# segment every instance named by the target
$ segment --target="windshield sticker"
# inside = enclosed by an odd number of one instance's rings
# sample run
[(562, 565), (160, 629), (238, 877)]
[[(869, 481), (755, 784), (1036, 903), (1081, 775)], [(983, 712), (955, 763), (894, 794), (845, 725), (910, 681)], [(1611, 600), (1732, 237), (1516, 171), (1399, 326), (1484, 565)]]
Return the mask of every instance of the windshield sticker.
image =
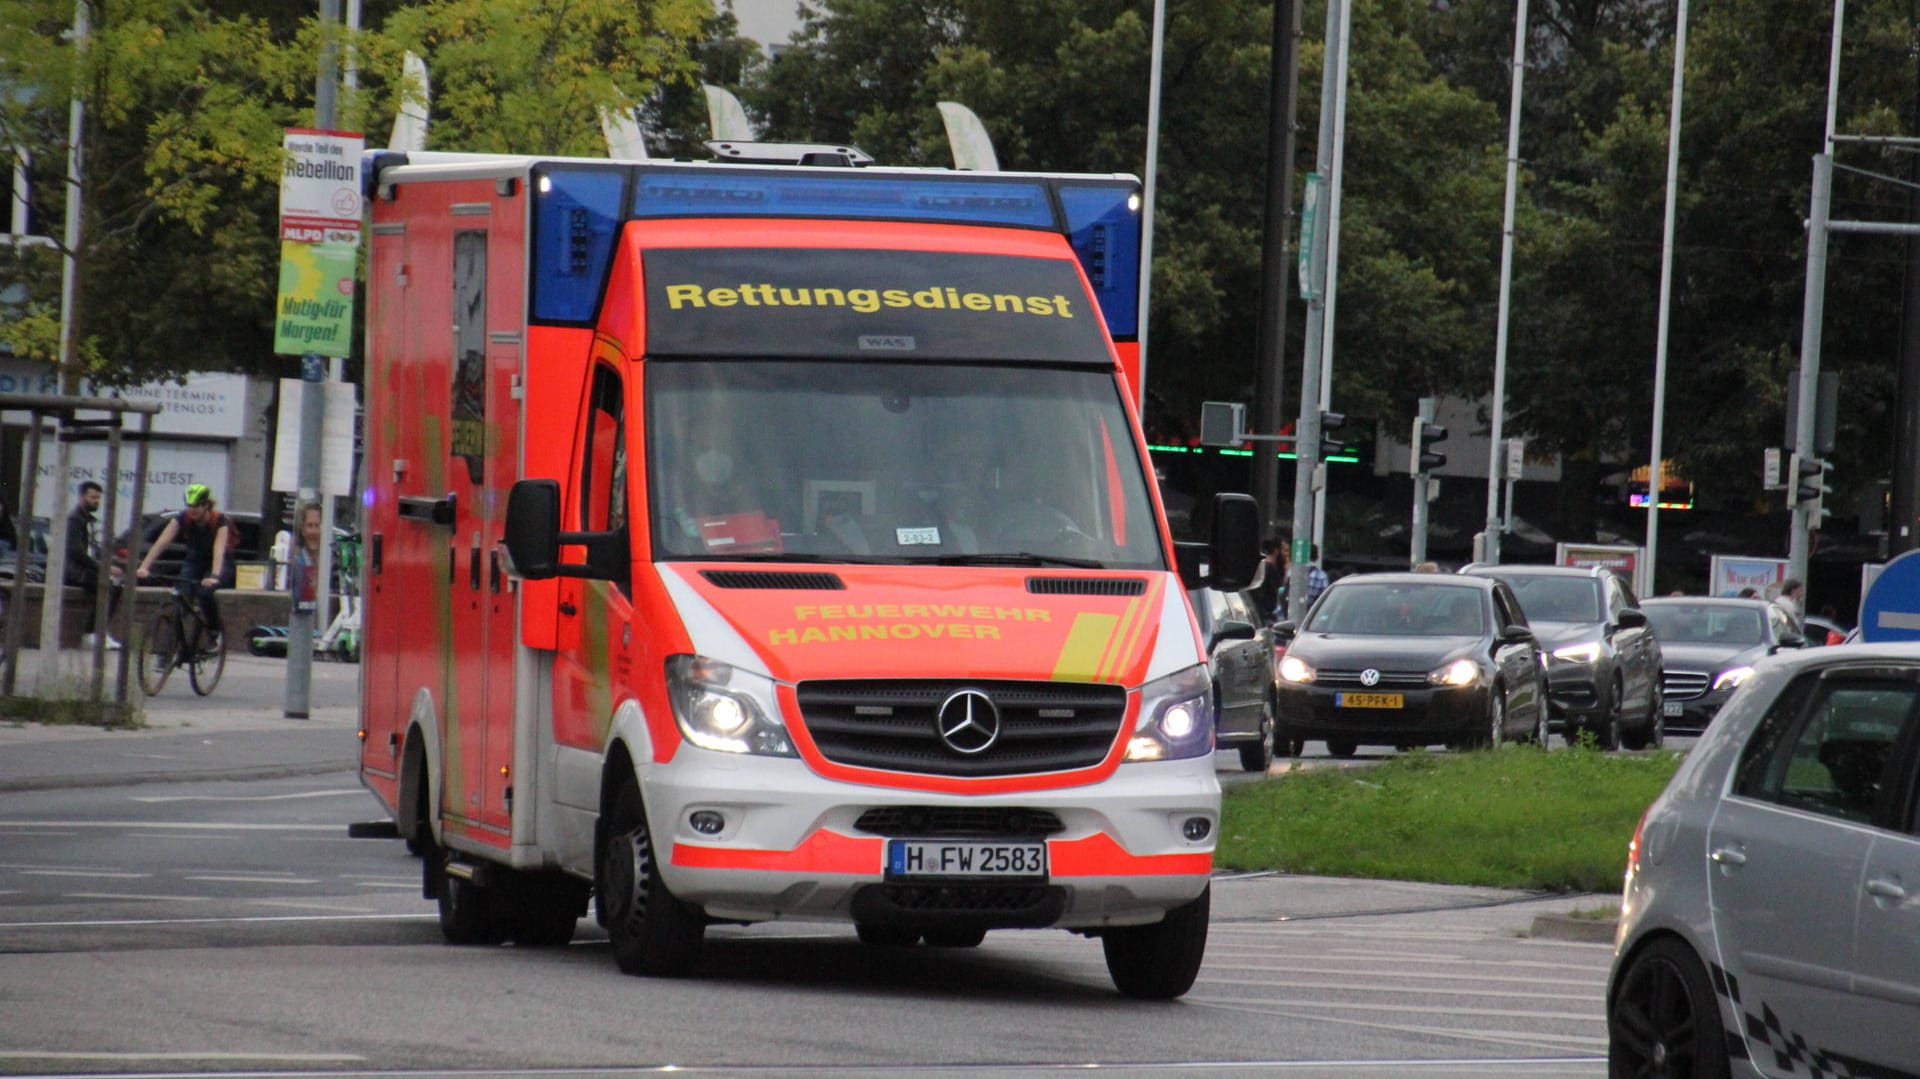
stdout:
[(899, 546), (920, 545), (932, 545), (937, 546), (941, 544), (939, 527), (925, 527), (909, 528), (896, 528), (896, 542)]
[(787, 356), (854, 357), (875, 352), (902, 353), (933, 359), (1025, 360), (1111, 364), (1101, 319), (1072, 260), (949, 252), (807, 249), (661, 249), (645, 251), (648, 354), (671, 356)]

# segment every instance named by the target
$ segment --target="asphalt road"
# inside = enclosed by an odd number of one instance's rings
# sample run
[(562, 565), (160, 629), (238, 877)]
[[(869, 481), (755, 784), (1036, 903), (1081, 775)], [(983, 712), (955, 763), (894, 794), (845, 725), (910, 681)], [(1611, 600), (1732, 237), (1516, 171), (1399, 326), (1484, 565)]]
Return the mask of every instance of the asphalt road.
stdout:
[(692, 1075), (1057, 1075), (1092, 1067), (1128, 1077), (1207, 1074), (1365, 1076), (1604, 1074), (1603, 987), (1609, 947), (1524, 936), (1536, 912), (1569, 910), (1577, 899), (1475, 889), (1266, 875), (1217, 878), (1209, 957), (1192, 994), (1168, 1005), (1125, 1001), (1111, 989), (1097, 943), (1057, 931), (999, 932), (977, 950), (872, 949), (839, 925), (716, 926), (697, 977), (663, 981), (620, 976), (591, 918), (566, 949), (448, 948), (418, 887), (418, 865), (398, 842), (346, 839), (345, 824), (377, 814), (350, 771), (230, 782), (180, 782), (0, 792), (0, 1073), (190, 1075), (317, 1073), (351, 1075), (649, 1074), (666, 1068)]

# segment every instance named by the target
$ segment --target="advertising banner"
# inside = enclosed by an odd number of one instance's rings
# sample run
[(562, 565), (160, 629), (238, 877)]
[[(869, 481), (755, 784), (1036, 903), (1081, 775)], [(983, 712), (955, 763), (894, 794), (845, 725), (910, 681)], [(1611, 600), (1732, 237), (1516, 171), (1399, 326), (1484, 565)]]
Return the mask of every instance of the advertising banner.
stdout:
[(1771, 598), (1778, 586), (1787, 576), (1789, 560), (1776, 558), (1715, 555), (1710, 558), (1710, 576), (1708, 594), (1717, 597), (1736, 597), (1745, 589), (1751, 588), (1758, 598)]
[(287, 156), (280, 191), (281, 264), (274, 347), (279, 354), (311, 354), (345, 358), (350, 352), (356, 265), (361, 225), (360, 161), (365, 139), (358, 133), (288, 128), (282, 141)]
[(1555, 564), (1563, 566), (1586, 567), (1601, 566), (1609, 569), (1633, 585), (1636, 594), (1644, 595), (1648, 586), (1641, 576), (1644, 560), (1644, 547), (1634, 546), (1567, 543), (1556, 544)]

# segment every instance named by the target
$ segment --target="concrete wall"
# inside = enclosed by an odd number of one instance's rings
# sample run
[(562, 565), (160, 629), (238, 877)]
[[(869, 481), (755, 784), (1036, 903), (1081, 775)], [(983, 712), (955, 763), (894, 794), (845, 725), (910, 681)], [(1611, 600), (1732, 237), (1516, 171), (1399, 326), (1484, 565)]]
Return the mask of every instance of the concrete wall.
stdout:
[[(290, 613), (290, 595), (285, 592), (254, 590), (222, 590), (217, 594), (222, 618), (229, 635), (228, 651), (245, 652), (245, 633), (254, 625), (287, 625)], [(17, 621), (16, 616), (25, 616), (20, 628), (22, 648), (38, 648), (43, 585), (28, 583), (18, 610), (13, 606), (11, 581), (0, 586), (7, 603), (7, 622)], [(139, 588), (137, 598), (130, 594), (123, 596), (116, 636), (125, 641), (143, 631), (128, 629), (127, 614), (133, 614), (132, 626), (143, 627), (169, 595), (168, 588), (150, 586)], [(66, 587), (61, 623), (61, 643), (67, 647), (79, 647), (81, 637), (90, 622), (92, 597), (76, 587)]]

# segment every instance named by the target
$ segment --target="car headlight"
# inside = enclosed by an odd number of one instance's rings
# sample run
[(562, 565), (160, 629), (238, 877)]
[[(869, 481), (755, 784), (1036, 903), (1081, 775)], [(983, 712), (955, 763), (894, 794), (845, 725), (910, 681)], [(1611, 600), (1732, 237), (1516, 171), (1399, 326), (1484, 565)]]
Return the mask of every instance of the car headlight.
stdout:
[(1139, 717), (1134, 734), (1129, 741), (1125, 759), (1129, 761), (1170, 760), (1203, 756), (1212, 753), (1214, 745), (1214, 721), (1211, 702), (1211, 678), (1208, 667), (1202, 664), (1176, 672), (1142, 687)]
[(792, 757), (797, 755), (781, 722), (773, 680), (703, 656), (675, 655), (666, 660), (667, 683), (675, 719), (687, 740), (700, 748), (723, 752)]
[(1596, 642), (1587, 642), (1555, 649), (1551, 654), (1554, 658), (1577, 663), (1595, 663), (1601, 655), (1601, 646)]
[(1296, 657), (1289, 655), (1282, 658), (1278, 666), (1278, 675), (1282, 681), (1297, 683), (1309, 683), (1315, 680), (1316, 673), (1313, 667)]
[(1480, 668), (1473, 660), (1462, 658), (1429, 673), (1429, 681), (1433, 684), (1459, 687), (1474, 685), (1480, 678)]
[(1741, 666), (1726, 670), (1718, 675), (1713, 684), (1713, 690), (1739, 687), (1753, 672), (1753, 668), (1749, 666)]

